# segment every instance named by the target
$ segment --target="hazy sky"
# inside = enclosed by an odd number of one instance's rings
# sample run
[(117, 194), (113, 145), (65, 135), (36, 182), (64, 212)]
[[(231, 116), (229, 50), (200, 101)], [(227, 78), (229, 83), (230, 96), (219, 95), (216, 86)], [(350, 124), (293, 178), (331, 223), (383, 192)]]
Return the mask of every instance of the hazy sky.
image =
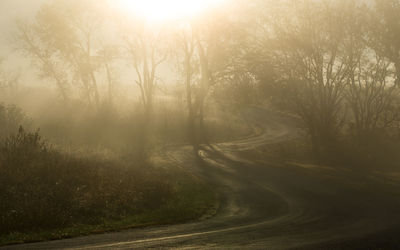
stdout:
[(15, 20), (19, 18), (24, 19), (33, 17), (40, 6), (44, 2), (49, 0), (0, 0), (0, 57), (5, 59), (5, 65), (2, 65), (7, 69), (17, 69), (23, 72), (23, 79), (32, 77), (32, 75), (29, 71), (29, 61), (23, 60), (21, 55), (13, 51), (13, 46), (10, 40), (12, 36), (15, 31)]
[[(13, 51), (13, 44), (9, 42), (16, 29), (16, 19), (26, 19), (33, 18), (36, 13), (43, 3), (51, 1), (52, 0), (0, 0), (0, 50), (0, 58), (5, 59), (3, 66), (6, 70), (12, 70), (10, 71), (18, 70), (21, 74), (21, 83), (25, 83), (30, 84), (34, 82), (39, 83), (34, 69), (30, 63), (30, 60), (26, 60), (22, 55), (15, 51)], [(121, 78), (132, 77), (127, 72), (123, 74), (128, 76)], [(164, 68), (160, 68), (160, 73)]]
[(37, 10), (40, 6), (45, 0), (0, 0), (0, 31), (1, 35), (0, 46), (0, 52), (4, 57), (4, 53), (7, 53), (9, 49), (8, 50), (9, 45), (8, 39), (12, 33), (15, 28), (15, 19), (20, 18), (27, 18), (32, 17)]

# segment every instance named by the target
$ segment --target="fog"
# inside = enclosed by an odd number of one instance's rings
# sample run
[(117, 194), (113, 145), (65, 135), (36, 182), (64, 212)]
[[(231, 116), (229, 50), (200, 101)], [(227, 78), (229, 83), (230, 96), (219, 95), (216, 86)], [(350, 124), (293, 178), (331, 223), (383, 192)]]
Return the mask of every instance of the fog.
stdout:
[[(226, 248), (242, 245), (246, 248), (309, 249), (355, 247), (392, 248), (400, 243), (393, 236), (399, 232), (400, 219), (396, 212), (399, 207), (400, 89), (400, 0), (301, 0), (130, 1), (120, 0), (1, 0), (0, 5), (0, 210), (0, 245), (42, 241), (131, 229), (138, 239), (125, 244), (137, 248), (191, 246), (207, 249), (206, 239), (197, 236), (207, 234), (216, 247)], [(90, 243), (92, 247), (110, 247), (126, 238), (123, 231), (106, 245), (101, 245), (101, 240)], [(285, 243), (270, 235), (286, 232), (282, 224), (290, 228)], [(156, 226), (142, 235), (132, 229), (148, 225)], [(81, 247), (89, 241), (70, 240), (68, 247)], [(166, 235), (172, 240), (167, 244), (156, 239)], [(252, 233), (259, 245), (246, 241)], [(32, 247), (48, 248), (46, 241)], [(232, 237), (232, 231), (241, 232), (241, 237)], [(314, 232), (308, 236), (302, 235), (304, 231)], [(61, 240), (55, 248), (67, 243)], [(312, 218), (308, 224), (306, 213)]]

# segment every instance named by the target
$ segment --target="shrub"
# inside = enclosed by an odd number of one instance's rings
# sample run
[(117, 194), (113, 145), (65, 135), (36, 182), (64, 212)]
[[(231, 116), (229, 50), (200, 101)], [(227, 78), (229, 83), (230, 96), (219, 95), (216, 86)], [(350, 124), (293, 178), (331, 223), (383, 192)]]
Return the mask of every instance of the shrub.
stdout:
[(59, 228), (76, 223), (97, 223), (107, 218), (120, 218), (128, 214), (132, 215), (147, 209), (153, 209), (162, 206), (169, 198), (173, 191), (170, 184), (154, 173), (141, 171), (130, 166), (117, 166), (113, 163), (98, 159), (81, 158), (65, 155), (56, 151), (46, 142), (42, 139), (38, 132), (34, 133), (27, 132), (20, 127), (18, 134), (8, 137), (1, 146), (0, 155), (0, 233), (8, 233), (16, 231)]
[(14, 105), (8, 105), (0, 104), (0, 139), (3, 139), (8, 136), (17, 132), (19, 126), (22, 125), (26, 127), (30, 125), (30, 120), (29, 120), (21, 109)]

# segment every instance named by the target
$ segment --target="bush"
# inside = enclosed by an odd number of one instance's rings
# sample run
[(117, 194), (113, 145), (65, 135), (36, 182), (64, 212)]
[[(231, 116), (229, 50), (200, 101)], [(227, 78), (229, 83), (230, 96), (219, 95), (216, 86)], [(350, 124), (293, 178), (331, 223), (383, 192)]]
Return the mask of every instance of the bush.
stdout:
[(17, 132), (19, 126), (21, 125), (25, 126), (25, 127), (30, 125), (30, 121), (29, 120), (21, 109), (14, 105), (9, 105), (7, 106), (3, 104), (0, 104), (0, 139), (3, 139)]
[(42, 139), (38, 132), (34, 133), (27, 132), (20, 127), (18, 134), (8, 137), (1, 146), (0, 155), (0, 233), (7, 233), (18, 231), (59, 228), (78, 223), (97, 223), (108, 218), (121, 218), (128, 214), (131, 215), (147, 209), (152, 209), (160, 207), (169, 199), (173, 192), (171, 185), (156, 174), (149, 171), (141, 171), (131, 166), (118, 166), (104, 160), (96, 159), (79, 158), (62, 154), (56, 151)]

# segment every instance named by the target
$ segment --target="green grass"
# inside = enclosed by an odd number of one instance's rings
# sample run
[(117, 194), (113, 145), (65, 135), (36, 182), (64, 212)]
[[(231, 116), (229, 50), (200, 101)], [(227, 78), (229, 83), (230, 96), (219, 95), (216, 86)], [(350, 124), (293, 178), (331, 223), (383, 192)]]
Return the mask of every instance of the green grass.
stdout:
[(81, 157), (74, 155), (66, 155), (54, 149), (41, 138), (39, 134), (26, 132), (21, 128), (18, 134), (7, 138), (0, 147), (0, 234), (0, 245), (58, 239), (144, 226), (177, 223), (197, 219), (211, 211), (216, 199), (211, 189), (199, 180), (173, 165), (171, 162), (154, 164), (137, 157), (122, 162), (102, 159), (101, 157)]
[(105, 219), (100, 223), (91, 225), (87, 224), (77, 224), (63, 228), (48, 230), (42, 230), (23, 232), (14, 232), (0, 236), (0, 245), (5, 245), (52, 240), (68, 238), (86, 235), (117, 231), (134, 228), (156, 225), (174, 224), (200, 219), (203, 215), (215, 212), (216, 197), (211, 188), (188, 177), (175, 185), (176, 192), (165, 205), (157, 209), (149, 210), (136, 214), (132, 214), (120, 219)]

